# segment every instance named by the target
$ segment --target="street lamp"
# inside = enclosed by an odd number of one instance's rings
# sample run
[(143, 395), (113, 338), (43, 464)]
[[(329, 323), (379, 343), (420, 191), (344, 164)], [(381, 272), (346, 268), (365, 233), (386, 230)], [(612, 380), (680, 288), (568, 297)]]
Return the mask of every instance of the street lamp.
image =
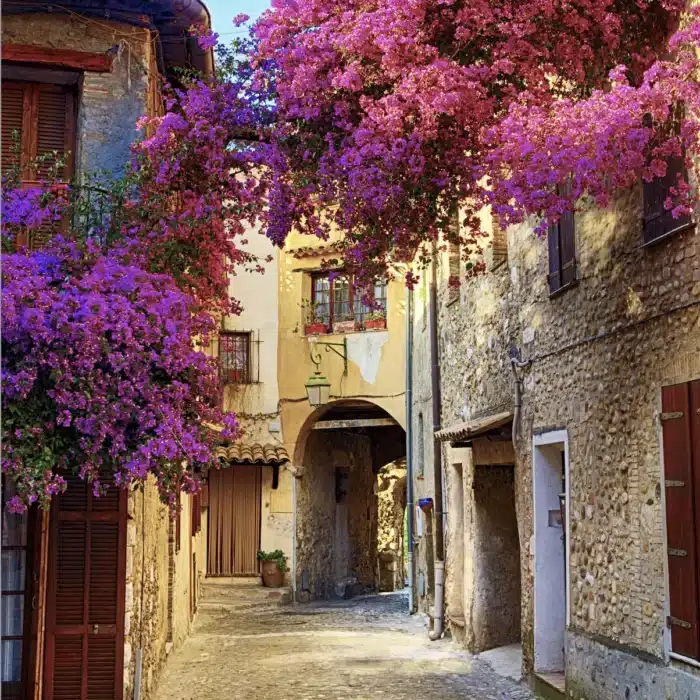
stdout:
[[(329, 402), (330, 396), (330, 384), (326, 377), (321, 374), (319, 368), (321, 360), (320, 354), (314, 350), (314, 346), (325, 346), (326, 352), (332, 351), (343, 359), (344, 363), (344, 375), (347, 375), (347, 340), (343, 339), (343, 343), (317, 342), (313, 343), (310, 352), (310, 359), (316, 368), (314, 374), (310, 376), (305, 385), (308, 399), (311, 406), (315, 408), (323, 405)], [(342, 347), (342, 352), (337, 349)]]
[(309, 377), (305, 386), (310, 405), (315, 408), (328, 403), (330, 396), (330, 384), (325, 376), (321, 375), (320, 371), (317, 371)]

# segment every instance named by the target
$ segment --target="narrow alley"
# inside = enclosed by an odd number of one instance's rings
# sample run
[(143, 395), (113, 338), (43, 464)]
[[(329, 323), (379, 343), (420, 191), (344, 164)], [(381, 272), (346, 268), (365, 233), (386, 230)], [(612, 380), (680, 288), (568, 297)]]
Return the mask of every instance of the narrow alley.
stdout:
[(403, 592), (332, 602), (280, 606), (274, 601), (243, 604), (226, 604), (221, 596), (202, 603), (195, 632), (166, 662), (155, 700), (253, 700), (298, 700), (314, 698), (329, 700), (358, 700), (369, 698), (392, 700), (420, 697), (426, 700), (461, 698), (468, 700), (527, 700), (533, 697), (526, 687), (495, 673), (487, 663), (454, 646), (449, 640), (429, 642), (421, 616), (407, 615), (407, 597)]

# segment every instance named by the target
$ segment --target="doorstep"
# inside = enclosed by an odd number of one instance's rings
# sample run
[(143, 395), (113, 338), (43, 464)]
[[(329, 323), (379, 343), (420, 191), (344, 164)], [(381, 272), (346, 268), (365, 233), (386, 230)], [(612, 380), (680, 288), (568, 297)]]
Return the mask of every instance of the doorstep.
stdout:
[(544, 700), (565, 700), (566, 696), (566, 682), (564, 673), (549, 672), (540, 672), (533, 675), (533, 689), (537, 698)]

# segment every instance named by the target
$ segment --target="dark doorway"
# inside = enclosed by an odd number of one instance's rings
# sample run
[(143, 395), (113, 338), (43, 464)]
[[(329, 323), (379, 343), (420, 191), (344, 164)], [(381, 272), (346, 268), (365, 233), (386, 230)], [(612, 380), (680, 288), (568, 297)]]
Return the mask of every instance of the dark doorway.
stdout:
[(475, 637), (475, 652), (517, 643), (521, 641), (521, 574), (520, 551), (515, 503), (513, 466), (490, 465), (474, 467), (474, 493), (475, 519), (474, 525), (475, 579), (474, 631)]

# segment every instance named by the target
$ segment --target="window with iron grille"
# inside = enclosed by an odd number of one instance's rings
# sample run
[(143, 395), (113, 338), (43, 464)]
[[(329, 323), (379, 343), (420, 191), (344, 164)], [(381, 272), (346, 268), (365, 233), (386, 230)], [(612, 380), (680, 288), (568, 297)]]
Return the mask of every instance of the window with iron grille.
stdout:
[(367, 322), (377, 318), (386, 318), (387, 308), (387, 280), (380, 279), (375, 281), (368, 291), (355, 287), (352, 276), (345, 273), (319, 273), (312, 276), (311, 318), (308, 323), (320, 323), (329, 328), (335, 323), (343, 321), (355, 321), (363, 328)]
[(250, 332), (221, 332), (219, 336), (219, 361), (223, 384), (246, 384), (251, 383), (251, 345)]
[[(686, 182), (688, 177), (685, 162), (685, 148), (680, 155), (671, 156), (666, 159), (667, 167), (666, 174), (662, 177), (655, 178), (650, 182), (643, 181), (643, 237), (645, 243), (651, 243), (687, 226), (692, 223), (691, 217), (686, 213), (674, 219), (672, 209), (666, 208), (666, 202), (671, 196), (670, 189), (678, 186), (679, 178)], [(683, 105), (676, 105), (670, 118), (660, 131), (659, 138), (664, 141), (673, 136), (679, 136), (683, 114)], [(653, 125), (651, 119), (648, 115), (644, 122), (649, 126)]]

